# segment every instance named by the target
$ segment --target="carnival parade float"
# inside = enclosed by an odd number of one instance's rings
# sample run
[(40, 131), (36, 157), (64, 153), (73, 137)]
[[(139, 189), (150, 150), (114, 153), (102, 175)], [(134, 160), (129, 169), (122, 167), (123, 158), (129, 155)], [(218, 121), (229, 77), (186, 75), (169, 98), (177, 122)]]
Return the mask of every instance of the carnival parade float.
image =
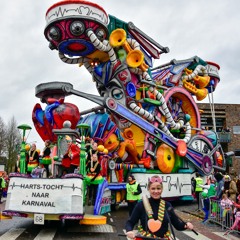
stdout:
[[(159, 66), (153, 66), (154, 59), (159, 59), (161, 55), (169, 53), (169, 48), (161, 45), (136, 26), (131, 22), (126, 22), (109, 14), (100, 6), (92, 2), (81, 0), (64, 0), (53, 5), (46, 11), (46, 26), (44, 32), (45, 37), (49, 43), (49, 48), (59, 55), (61, 62), (80, 66), (79, 71), (85, 67), (89, 73), (89, 84), (94, 84), (100, 95), (94, 95), (75, 89), (70, 82), (46, 82), (36, 86), (36, 96), (45, 105), (44, 110), (38, 102), (35, 106), (32, 113), (33, 124), (43, 141), (50, 140), (54, 145), (52, 153), (50, 166), (53, 179), (26, 177), (24, 163), (24, 143), (23, 148), (21, 173), (12, 175), (5, 214), (22, 216), (38, 214), (43, 214), (44, 219), (74, 219), (81, 219), (81, 224), (89, 224), (88, 219), (92, 219), (92, 215), (96, 217), (109, 211), (123, 201), (127, 176), (132, 172), (145, 193), (148, 178), (157, 174), (162, 176), (165, 190), (163, 198), (171, 199), (192, 200), (191, 183), (192, 175), (197, 171), (204, 176), (208, 176), (214, 171), (224, 171), (226, 166), (224, 154), (215, 131), (204, 130), (201, 125), (200, 110), (195, 102), (204, 99), (215, 91), (220, 79), (218, 72), (220, 68), (216, 63), (204, 60), (197, 56), (181, 60), (173, 60)], [(86, 170), (87, 157), (94, 144), (96, 144), (96, 150), (101, 170), (96, 199), (93, 208), (87, 205), (87, 189), (92, 183)], [(77, 171), (71, 172), (59, 180), (58, 176), (62, 175), (64, 155), (68, 148), (68, 136), (72, 143), (78, 146), (78, 152)], [(97, 104), (96, 108), (82, 111), (73, 103), (68, 103), (66, 99), (70, 95), (75, 95), (93, 102)], [(31, 203), (36, 197), (51, 196), (51, 190), (58, 193), (40, 206)], [(28, 190), (31, 197), (18, 202), (11, 200), (24, 189)], [(42, 190), (42, 195), (33, 195), (33, 186)], [(104, 223), (105, 219), (100, 218), (99, 222)]]

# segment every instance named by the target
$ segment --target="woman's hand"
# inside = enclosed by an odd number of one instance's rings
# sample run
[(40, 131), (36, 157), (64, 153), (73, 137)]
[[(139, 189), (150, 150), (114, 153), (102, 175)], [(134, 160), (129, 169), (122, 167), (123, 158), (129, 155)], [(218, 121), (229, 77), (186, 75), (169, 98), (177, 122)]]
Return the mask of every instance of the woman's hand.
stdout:
[(193, 227), (192, 223), (188, 222), (187, 222), (185, 226), (186, 229), (192, 230), (193, 228)]
[(126, 233), (127, 237), (131, 239), (135, 239), (135, 232), (134, 231), (130, 231)]

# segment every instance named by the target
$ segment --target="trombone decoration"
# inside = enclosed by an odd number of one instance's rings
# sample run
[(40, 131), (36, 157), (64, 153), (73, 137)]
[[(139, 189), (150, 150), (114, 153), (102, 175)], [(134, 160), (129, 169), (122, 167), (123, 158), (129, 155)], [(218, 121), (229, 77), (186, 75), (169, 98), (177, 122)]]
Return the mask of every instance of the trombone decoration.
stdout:
[[(199, 110), (196, 103), (195, 98), (199, 101), (205, 99), (207, 95), (215, 90), (220, 80), (218, 72), (220, 68), (216, 63), (206, 61), (197, 56), (183, 60), (174, 60), (157, 67), (153, 67), (153, 59), (160, 58), (161, 54), (169, 53), (169, 48), (162, 46), (138, 28), (131, 22), (127, 23), (109, 14), (99, 5), (89, 2), (79, 0), (77, 1), (62, 1), (51, 6), (46, 12), (46, 27), (44, 33), (51, 50), (57, 50), (60, 58), (64, 63), (84, 66), (92, 77), (101, 96), (96, 96), (75, 90), (71, 87), (62, 89), (67, 95), (72, 94), (89, 99), (106, 109), (112, 120), (123, 136), (125, 131), (130, 130), (132, 134), (131, 138), (136, 144), (130, 144), (128, 150), (133, 147), (131, 151), (135, 153), (135, 163), (144, 163), (150, 169), (157, 169), (164, 174), (176, 173), (188, 167), (192, 171), (197, 170), (208, 175), (215, 169), (225, 170), (225, 161), (222, 149), (215, 132), (202, 130)], [(97, 139), (96, 132), (92, 132), (92, 137)], [(84, 123), (84, 118), (80, 121)], [(145, 163), (150, 160), (150, 164)]]

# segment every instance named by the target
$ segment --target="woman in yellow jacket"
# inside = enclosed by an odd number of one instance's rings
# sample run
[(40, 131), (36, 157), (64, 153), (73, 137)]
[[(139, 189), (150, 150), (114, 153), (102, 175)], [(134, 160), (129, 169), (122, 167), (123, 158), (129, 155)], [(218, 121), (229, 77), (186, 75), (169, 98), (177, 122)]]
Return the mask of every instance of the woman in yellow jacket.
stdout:
[(128, 180), (128, 182), (126, 186), (127, 194), (126, 199), (128, 203), (129, 216), (131, 216), (133, 210), (138, 201), (141, 199), (141, 195), (142, 191), (140, 186), (139, 183), (137, 183), (134, 176), (133, 175), (129, 175)]

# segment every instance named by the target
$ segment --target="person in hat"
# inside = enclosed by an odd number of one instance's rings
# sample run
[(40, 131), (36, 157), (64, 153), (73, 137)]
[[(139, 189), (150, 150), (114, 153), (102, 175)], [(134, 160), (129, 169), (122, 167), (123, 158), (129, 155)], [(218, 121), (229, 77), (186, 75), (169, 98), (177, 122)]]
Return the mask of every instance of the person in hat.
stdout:
[(136, 234), (133, 230), (136, 224), (138, 224), (140, 219), (140, 224), (138, 228), (138, 233), (142, 236), (146, 236), (154, 238), (159, 238), (170, 239), (169, 225), (172, 233), (175, 237), (172, 225), (178, 230), (182, 231), (188, 229), (193, 230), (193, 225), (189, 222), (185, 222), (178, 217), (175, 212), (172, 206), (169, 202), (164, 201), (161, 196), (163, 191), (163, 182), (161, 176), (155, 175), (148, 179), (148, 186), (147, 186), (150, 196), (150, 198), (143, 196), (143, 201), (139, 201), (135, 207), (130, 217), (127, 221), (125, 226), (126, 234), (129, 239), (139, 239)]
[(128, 179), (128, 183), (126, 185), (126, 189), (127, 193), (126, 195), (126, 199), (128, 203), (128, 206), (129, 216), (131, 216), (133, 210), (137, 203), (141, 198), (141, 195), (142, 191), (139, 183), (136, 181), (134, 176), (133, 175), (129, 175)]

